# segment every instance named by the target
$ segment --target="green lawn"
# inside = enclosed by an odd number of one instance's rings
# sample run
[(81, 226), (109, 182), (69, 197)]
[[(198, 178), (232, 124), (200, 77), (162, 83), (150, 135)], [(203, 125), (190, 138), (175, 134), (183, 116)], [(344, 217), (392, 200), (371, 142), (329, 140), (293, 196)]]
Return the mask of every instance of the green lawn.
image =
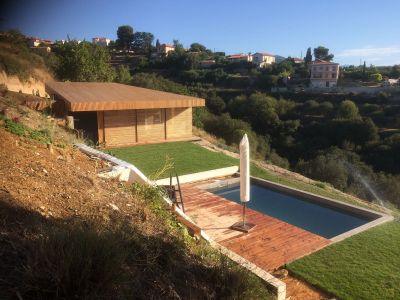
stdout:
[(400, 299), (400, 222), (397, 220), (368, 230), (364, 232), (332, 245), (320, 251), (292, 263), (287, 266), (289, 270), (314, 285), (342, 299)]
[[(153, 144), (133, 147), (111, 149), (109, 152), (116, 157), (131, 163), (141, 170), (145, 175), (149, 176), (153, 175), (165, 164), (167, 155), (171, 160), (175, 169), (173, 171), (181, 175), (204, 171), (220, 168), (238, 165), (238, 160), (225, 155), (221, 153), (213, 152), (191, 142), (174, 142), (172, 143)], [(161, 177), (169, 177), (168, 173)]]

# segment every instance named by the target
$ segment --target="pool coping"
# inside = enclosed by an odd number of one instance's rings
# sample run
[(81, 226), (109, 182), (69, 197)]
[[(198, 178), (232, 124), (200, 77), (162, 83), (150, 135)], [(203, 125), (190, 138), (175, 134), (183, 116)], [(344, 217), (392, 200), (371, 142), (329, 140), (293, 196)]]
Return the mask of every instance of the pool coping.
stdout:
[[(366, 218), (371, 219), (368, 223), (362, 225), (338, 235), (328, 239), (333, 243), (335, 243), (373, 227), (385, 223), (394, 219), (392, 215), (387, 214), (370, 209), (347, 203), (327, 197), (318, 195), (267, 180), (257, 177), (251, 176), (251, 181), (265, 187), (267, 187), (273, 190), (283, 192), (290, 195), (298, 196), (315, 203), (327, 205)], [(239, 178), (228, 178), (230, 179), (220, 180), (214, 182), (197, 185), (198, 188), (208, 190), (226, 187), (239, 183)]]

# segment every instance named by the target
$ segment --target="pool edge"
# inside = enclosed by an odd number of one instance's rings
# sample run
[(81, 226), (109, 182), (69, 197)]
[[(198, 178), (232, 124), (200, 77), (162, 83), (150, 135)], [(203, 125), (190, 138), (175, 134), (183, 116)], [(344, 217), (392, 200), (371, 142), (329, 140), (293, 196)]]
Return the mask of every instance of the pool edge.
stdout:
[[(341, 241), (349, 237), (384, 223), (394, 220), (392, 215), (377, 211), (367, 208), (344, 202), (298, 189), (277, 183), (257, 177), (251, 176), (251, 181), (260, 185), (276, 191), (303, 198), (312, 202), (319, 204), (324, 204), (364, 218), (369, 219), (367, 223), (328, 239), (333, 243)], [(217, 182), (199, 185), (198, 188), (209, 190), (228, 186), (239, 182), (239, 178), (232, 178), (225, 181), (223, 180)]]
[(374, 227), (393, 220), (395, 218), (391, 215), (369, 209), (352, 204), (333, 199), (323, 196), (304, 191), (260, 178), (252, 176), (251, 178), (252, 182), (255, 182), (261, 185), (297, 196), (304, 197), (314, 202), (319, 203), (327, 204), (331, 206), (336, 207), (349, 212), (369, 218), (374, 218), (365, 224), (328, 239), (333, 243), (335, 243)]

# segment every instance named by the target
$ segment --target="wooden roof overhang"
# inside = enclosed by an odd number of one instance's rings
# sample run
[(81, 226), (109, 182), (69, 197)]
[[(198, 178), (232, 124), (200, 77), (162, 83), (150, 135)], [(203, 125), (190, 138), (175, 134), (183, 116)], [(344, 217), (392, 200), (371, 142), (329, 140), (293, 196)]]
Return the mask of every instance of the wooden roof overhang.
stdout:
[(72, 112), (87, 111), (127, 110), (136, 109), (147, 109), (168, 108), (205, 106), (205, 99), (159, 91), (127, 85), (115, 83), (85, 82), (46, 82), (46, 91), (50, 94), (55, 94), (66, 103), (68, 110)]

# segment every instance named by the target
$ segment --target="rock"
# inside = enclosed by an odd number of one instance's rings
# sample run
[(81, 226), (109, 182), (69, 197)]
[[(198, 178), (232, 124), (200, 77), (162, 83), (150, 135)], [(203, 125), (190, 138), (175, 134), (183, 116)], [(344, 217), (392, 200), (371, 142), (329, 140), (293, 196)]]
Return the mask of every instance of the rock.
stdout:
[(118, 205), (117, 207), (115, 204), (112, 203), (109, 203), (108, 206), (110, 207), (115, 211), (119, 211)]
[(48, 174), (48, 171), (47, 170), (43, 168), (43, 172), (46, 174)]
[(274, 276), (280, 279), (285, 278), (288, 276), (288, 271), (285, 269), (279, 269), (281, 270), (276, 270), (278, 271), (274, 272)]
[(39, 208), (44, 211), (45, 210), (45, 206), (40, 206)]

